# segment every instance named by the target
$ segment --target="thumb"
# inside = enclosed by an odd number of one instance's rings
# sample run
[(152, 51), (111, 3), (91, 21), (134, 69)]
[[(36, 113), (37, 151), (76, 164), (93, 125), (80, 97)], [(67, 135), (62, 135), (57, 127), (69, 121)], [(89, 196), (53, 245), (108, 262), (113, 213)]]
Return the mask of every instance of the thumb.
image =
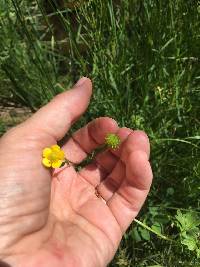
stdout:
[(37, 111), (27, 122), (31, 126), (38, 130), (43, 131), (51, 136), (57, 140), (59, 140), (66, 134), (67, 130), (71, 127), (72, 123), (78, 119), (85, 111), (89, 104), (92, 92), (92, 84), (90, 78), (82, 77), (75, 85), (72, 89), (58, 95), (54, 97), (52, 101)]

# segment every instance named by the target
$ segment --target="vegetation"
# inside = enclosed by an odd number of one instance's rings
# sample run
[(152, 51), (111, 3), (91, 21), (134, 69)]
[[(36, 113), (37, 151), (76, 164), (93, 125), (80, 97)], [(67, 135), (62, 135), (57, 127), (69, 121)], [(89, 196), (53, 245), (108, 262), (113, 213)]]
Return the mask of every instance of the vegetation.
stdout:
[[(149, 136), (152, 150), (151, 159), (154, 175), (154, 181), (149, 197), (138, 218), (132, 225), (122, 241), (121, 246), (111, 266), (152, 266), (200, 266), (200, 117), (200, 69), (199, 65), (200, 11), (200, 3), (195, 0), (188, 1), (178, 0), (135, 0), (107, 1), (99, 0), (81, 1), (76, 5), (74, 0), (67, 6), (60, 8), (55, 0), (46, 1), (51, 8), (49, 13), (41, 0), (24, 1), (14, 0), (0, 0), (0, 100), (5, 109), (12, 103), (16, 106), (28, 106), (33, 112), (48, 101), (56, 94), (71, 86), (79, 77), (84, 75), (93, 79), (94, 93), (90, 107), (79, 123), (75, 125), (74, 130), (93, 118), (101, 116), (109, 116), (117, 120), (120, 126), (145, 130)], [(6, 121), (0, 119), (0, 133), (6, 130)]]

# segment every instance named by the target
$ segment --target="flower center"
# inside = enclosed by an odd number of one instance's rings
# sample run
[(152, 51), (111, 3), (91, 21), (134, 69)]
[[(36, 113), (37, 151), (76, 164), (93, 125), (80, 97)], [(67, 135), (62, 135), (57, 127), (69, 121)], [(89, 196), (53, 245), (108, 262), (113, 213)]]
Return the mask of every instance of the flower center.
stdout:
[(50, 154), (49, 159), (49, 160), (54, 161), (58, 159), (58, 157), (57, 153), (54, 153), (54, 152)]

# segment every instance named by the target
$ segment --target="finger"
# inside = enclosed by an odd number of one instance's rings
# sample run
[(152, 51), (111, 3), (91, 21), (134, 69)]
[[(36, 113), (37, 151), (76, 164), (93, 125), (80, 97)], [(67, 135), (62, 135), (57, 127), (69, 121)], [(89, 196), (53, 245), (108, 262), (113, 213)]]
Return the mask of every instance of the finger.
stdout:
[(97, 155), (94, 161), (86, 166), (79, 172), (82, 177), (92, 185), (95, 187), (97, 187), (104, 179), (108, 179), (106, 178), (116, 165), (119, 159), (119, 158), (114, 155), (108, 150), (102, 152)]
[(108, 133), (116, 133), (118, 130), (118, 126), (115, 120), (112, 119), (107, 117), (101, 117), (103, 118), (99, 118), (92, 121), (82, 128), (75, 132), (72, 136), (62, 148), (65, 152), (67, 159), (74, 163), (79, 163), (84, 159), (86, 158), (88, 154), (92, 152), (92, 151), (105, 143), (105, 138)]
[(79, 175), (90, 184), (94, 187), (95, 187), (107, 176), (107, 172), (105, 170), (94, 163), (90, 163), (79, 172)]
[(51, 136), (57, 140), (59, 140), (66, 134), (67, 130), (71, 127), (72, 123), (78, 119), (85, 111), (89, 104), (92, 91), (92, 84), (89, 78), (83, 77), (78, 82), (72, 89), (58, 95), (49, 103), (43, 107), (37, 112), (26, 122), (28, 126), (38, 130), (46, 133)]
[[(107, 201), (112, 197), (113, 193), (117, 191), (122, 182), (125, 177), (125, 165), (128, 156), (131, 152), (139, 150), (144, 152), (148, 158), (150, 149), (148, 137), (144, 132), (140, 131), (133, 131), (127, 128), (121, 128), (117, 133), (121, 140), (121, 144), (119, 150), (112, 150), (112, 153), (108, 151), (110, 153), (109, 157), (107, 156), (106, 158), (102, 157), (102, 154), (98, 155), (97, 158), (98, 163), (105, 168), (105, 166), (109, 174), (103, 176), (103, 174), (101, 175), (101, 179), (95, 179), (95, 183), (97, 181), (101, 182), (97, 189), (101, 196)], [(111, 154), (116, 157), (115, 161), (111, 161)], [(121, 156), (122, 161), (116, 158)], [(115, 169), (113, 167), (115, 163)], [(85, 175), (87, 178), (87, 172)], [(92, 179), (91, 177), (87, 180)]]
[(117, 191), (121, 184), (125, 175), (125, 164), (120, 160), (119, 160), (112, 172), (103, 180), (97, 188), (98, 193), (100, 194), (103, 199), (107, 202), (113, 195), (113, 193)]
[(149, 158), (150, 152), (150, 146), (148, 137), (145, 132), (138, 130), (134, 130), (136, 131), (132, 131), (130, 135), (128, 137), (123, 147), (122, 148), (121, 155), (121, 159), (125, 164), (131, 152), (132, 153), (134, 151), (141, 151), (145, 153), (147, 158)]
[(95, 161), (100, 168), (103, 168), (106, 172), (108, 174), (111, 172), (117, 163), (119, 159), (119, 158), (112, 153), (108, 150), (106, 150), (96, 155), (95, 160)]
[(107, 204), (118, 222), (123, 232), (125, 232), (128, 227), (132, 221), (136, 216), (140, 210), (146, 198), (149, 191), (152, 179), (152, 173), (150, 165), (148, 161), (146, 153), (140, 150), (138, 150), (130, 153), (127, 160), (126, 169), (126, 177), (119, 188), (108, 201)]
[[(80, 175), (91, 184), (96, 187), (98, 185), (110, 174), (117, 163), (119, 161), (120, 149), (117, 150), (119, 151), (114, 152), (114, 150), (106, 150), (96, 155), (95, 162), (94, 162), (85, 167), (80, 171)], [(123, 127), (125, 128), (122, 128), (118, 129), (117, 134), (120, 138), (121, 142), (121, 144), (125, 141), (128, 136), (132, 131), (133, 130)], [(74, 150), (71, 149), (71, 152), (72, 150), (74, 155)], [(78, 159), (81, 160), (81, 157)], [(84, 155), (82, 155), (83, 159)]]
[(98, 154), (97, 155), (95, 158), (95, 162), (97, 162), (99, 166), (106, 170), (106, 171), (108, 174), (112, 172), (113, 169), (119, 160), (121, 147), (122, 147), (125, 141), (129, 135), (132, 131), (133, 130), (124, 127), (123, 128), (119, 128), (117, 132), (115, 133), (119, 136), (121, 144), (120, 143), (120, 148), (116, 150), (110, 149), (108, 149)]

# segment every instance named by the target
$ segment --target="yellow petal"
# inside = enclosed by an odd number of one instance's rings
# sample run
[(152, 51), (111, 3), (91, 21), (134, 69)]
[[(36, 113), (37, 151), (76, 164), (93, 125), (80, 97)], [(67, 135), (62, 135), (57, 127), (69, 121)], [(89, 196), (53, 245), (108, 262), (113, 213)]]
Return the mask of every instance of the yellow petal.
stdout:
[(60, 150), (60, 146), (56, 145), (53, 145), (52, 147), (51, 145), (51, 149), (55, 152), (61, 151)]
[(42, 162), (45, 167), (51, 167), (51, 161), (46, 158), (44, 158), (43, 157)]
[(43, 148), (43, 156), (44, 158), (48, 158), (52, 152), (53, 151), (49, 148), (45, 148), (44, 150)]
[(63, 160), (64, 160), (65, 156), (65, 154), (63, 150), (59, 150), (61, 151), (57, 152), (57, 155), (58, 159)]
[(58, 161), (54, 161), (52, 164), (52, 168), (59, 168), (62, 164), (63, 161), (61, 160), (56, 160)]

